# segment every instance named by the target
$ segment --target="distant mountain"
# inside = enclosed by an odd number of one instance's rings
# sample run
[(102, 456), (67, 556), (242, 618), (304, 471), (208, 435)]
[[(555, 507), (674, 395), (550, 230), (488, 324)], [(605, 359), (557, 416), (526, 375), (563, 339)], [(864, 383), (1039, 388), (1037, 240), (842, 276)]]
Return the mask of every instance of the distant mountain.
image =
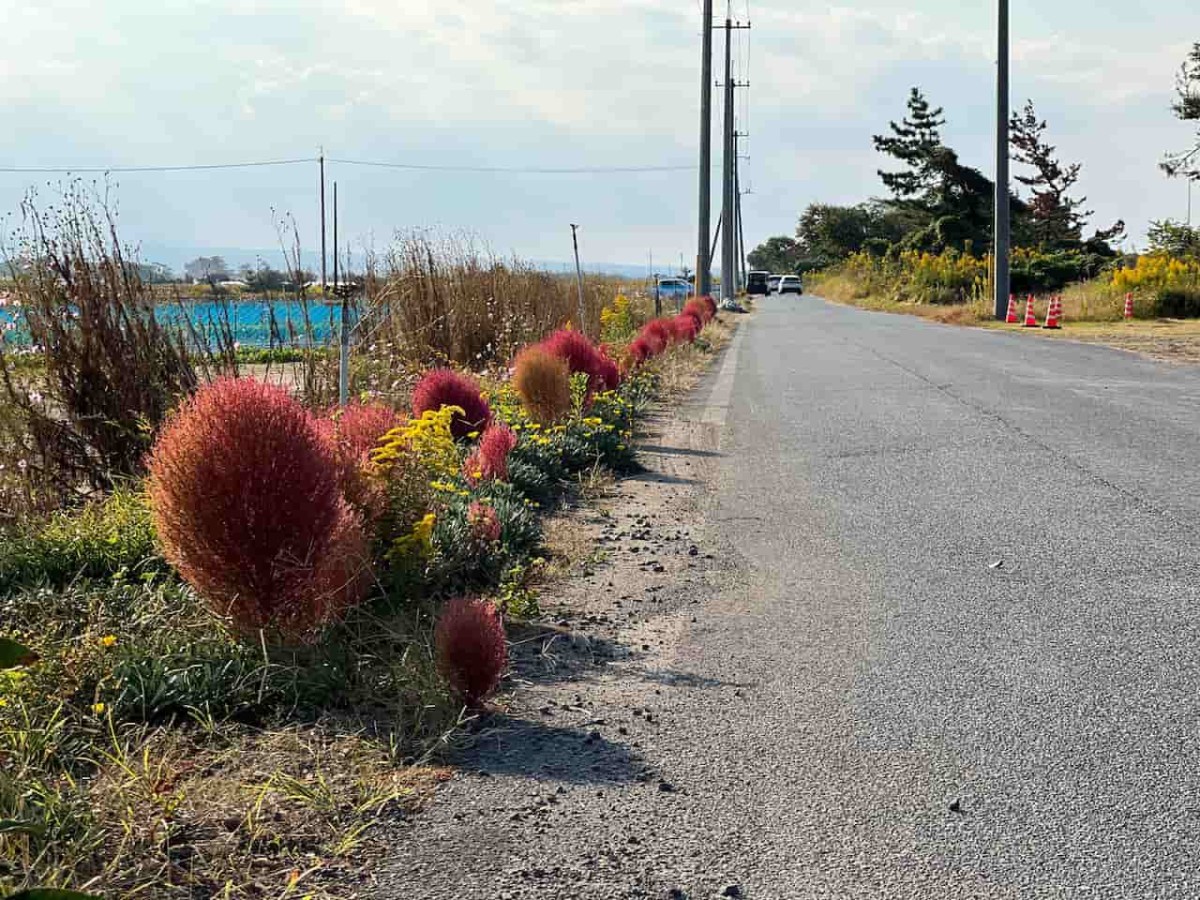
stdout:
[[(144, 263), (158, 263), (166, 266), (177, 274), (182, 274), (185, 264), (200, 256), (220, 256), (235, 271), (245, 265), (256, 266), (260, 261), (276, 269), (283, 269), (287, 263), (283, 251), (277, 248), (205, 247), (144, 242), (139, 245), (139, 260)], [(647, 266), (643, 265), (583, 262), (583, 268), (586, 273), (612, 275), (637, 279), (648, 278)], [(574, 273), (574, 261), (548, 260), (531, 260), (532, 264), (551, 272)], [(301, 252), (301, 267), (317, 272), (320, 267), (320, 253), (306, 250)], [(678, 274), (672, 271), (659, 274), (668, 275)], [(361, 257), (357, 262), (361, 266)], [(331, 262), (327, 264), (331, 270)]]

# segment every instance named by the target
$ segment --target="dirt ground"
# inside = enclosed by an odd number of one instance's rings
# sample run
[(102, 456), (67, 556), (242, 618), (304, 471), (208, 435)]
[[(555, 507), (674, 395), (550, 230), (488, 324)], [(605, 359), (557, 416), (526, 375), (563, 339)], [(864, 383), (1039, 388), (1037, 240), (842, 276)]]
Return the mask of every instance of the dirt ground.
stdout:
[(1128, 322), (1090, 322), (1068, 323), (1060, 330), (1029, 329), (1027, 333), (1047, 338), (1103, 344), (1138, 353), (1160, 360), (1185, 364), (1200, 364), (1200, 320), (1161, 319), (1157, 320), (1136, 320)]

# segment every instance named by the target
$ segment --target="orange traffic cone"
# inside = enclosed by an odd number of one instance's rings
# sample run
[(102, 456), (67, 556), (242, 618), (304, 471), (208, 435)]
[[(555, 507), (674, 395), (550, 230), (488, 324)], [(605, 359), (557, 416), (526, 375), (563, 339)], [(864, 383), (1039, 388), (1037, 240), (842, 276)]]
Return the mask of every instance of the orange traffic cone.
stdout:
[(1018, 324), (1019, 320), (1017, 311), (1017, 307), (1014, 295), (1010, 293), (1006, 318), (1006, 324)]
[(1133, 318), (1134, 314), (1133, 305), (1133, 296), (1131, 292), (1126, 294), (1125, 298), (1124, 315), (1124, 319), (1128, 320)]
[(1038, 327), (1034, 309), (1034, 299), (1031, 293), (1027, 298), (1023, 327)]
[(1043, 329), (1060, 329), (1061, 303), (1060, 299), (1056, 294), (1050, 298), (1045, 323)]

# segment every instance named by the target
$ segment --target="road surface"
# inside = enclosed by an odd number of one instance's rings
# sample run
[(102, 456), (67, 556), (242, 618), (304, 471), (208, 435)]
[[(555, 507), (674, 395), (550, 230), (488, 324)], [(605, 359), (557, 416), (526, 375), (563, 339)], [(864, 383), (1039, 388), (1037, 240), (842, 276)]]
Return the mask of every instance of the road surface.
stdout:
[[(418, 896), (842, 898), (1200, 897), (1200, 369), (1172, 366), (1101, 347), (948, 326), (788, 297), (763, 300), (686, 414), (710, 446), (699, 490), (708, 534), (727, 568), (697, 601), (666, 615), (678, 623), (662, 657), (643, 662), (643, 672), (671, 672), (653, 698), (661, 728), (623, 737), (611, 727), (639, 699), (613, 675), (581, 680), (595, 706), (568, 723), (581, 735), (599, 721), (606, 752), (654, 769), (648, 784), (611, 768), (572, 778), (551, 764), (519, 774), (466, 780), (403, 835), (390, 879)], [(558, 792), (552, 815), (511, 815), (512, 802), (531, 791)]]

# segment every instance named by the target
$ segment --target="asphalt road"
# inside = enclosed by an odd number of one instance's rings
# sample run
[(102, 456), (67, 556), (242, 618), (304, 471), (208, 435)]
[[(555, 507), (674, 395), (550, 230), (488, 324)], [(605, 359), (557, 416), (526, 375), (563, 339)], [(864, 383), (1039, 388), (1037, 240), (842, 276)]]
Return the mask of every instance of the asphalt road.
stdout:
[[(583, 692), (596, 703), (574, 727), (582, 733), (598, 720), (609, 751), (655, 769), (649, 786), (610, 767), (594, 778), (565, 777), (552, 766), (464, 783), (397, 850), (408, 857), (391, 875), (407, 896), (512, 897), (739, 897), (749, 898), (1200, 897), (1200, 540), (1200, 369), (1174, 367), (1100, 347), (948, 326), (788, 297), (764, 300), (687, 416), (712, 425), (703, 507), (709, 533), (729, 569), (685, 609), (667, 658), (645, 664), (659, 674), (653, 700), (662, 727), (623, 737), (610, 729), (639, 698), (611, 678)], [(531, 788), (558, 792), (554, 817), (524, 824), (505, 807)], [(565, 733), (562, 759), (577, 752)]]
[[(763, 896), (1200, 897), (1200, 539), (1200, 369), (1172, 367), (1104, 348), (947, 326), (824, 304), (768, 299), (745, 335), (727, 428), (716, 514), (762, 584), (737, 640), (758, 681), (754, 733), (746, 738), (773, 789), (764, 800), (762, 833), (746, 849)], [(745, 667), (724, 663), (719, 668), (746, 678)], [(719, 648), (699, 640), (701, 656)]]

